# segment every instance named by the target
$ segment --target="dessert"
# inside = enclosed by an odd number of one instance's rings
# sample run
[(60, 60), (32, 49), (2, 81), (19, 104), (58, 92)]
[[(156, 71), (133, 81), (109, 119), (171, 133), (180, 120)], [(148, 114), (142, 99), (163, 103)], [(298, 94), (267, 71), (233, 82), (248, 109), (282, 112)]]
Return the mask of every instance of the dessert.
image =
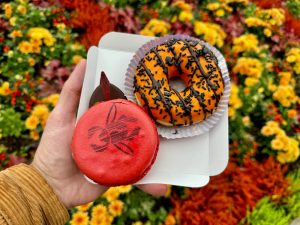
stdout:
[[(134, 75), (134, 91), (137, 102), (141, 105), (156, 122), (166, 126), (186, 126), (201, 122), (209, 117), (217, 108), (223, 93), (224, 87), (224, 83), (221, 71), (218, 66), (218, 61), (212, 51), (195, 39), (173, 38), (163, 43), (151, 48), (139, 62)], [(171, 87), (169, 83), (173, 77), (179, 77), (187, 87), (183, 91), (179, 91)]]
[(122, 99), (109, 100), (113, 96), (110, 92), (110, 84), (106, 78), (101, 77), (101, 82), (99, 90), (102, 92), (102, 99), (96, 99), (98, 103), (93, 105), (79, 120), (76, 126), (72, 141), (72, 147), (73, 157), (79, 168), (85, 176), (97, 183), (107, 186), (114, 186), (131, 184), (136, 182), (145, 176), (155, 161), (159, 145), (159, 138), (155, 124), (143, 109), (135, 103)]

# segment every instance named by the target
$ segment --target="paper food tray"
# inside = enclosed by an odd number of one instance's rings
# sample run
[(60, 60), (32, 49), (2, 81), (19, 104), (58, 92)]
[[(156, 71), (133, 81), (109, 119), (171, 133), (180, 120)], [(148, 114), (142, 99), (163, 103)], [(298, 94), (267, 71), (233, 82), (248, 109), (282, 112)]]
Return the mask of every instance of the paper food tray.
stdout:
[[(218, 124), (208, 132), (201, 135), (188, 138), (174, 139), (167, 139), (160, 137), (160, 146), (156, 161), (151, 169), (145, 177), (136, 184), (160, 183), (190, 187), (201, 187), (206, 185), (209, 181), (209, 176), (217, 175), (225, 169), (228, 162), (228, 115), (227, 110)], [(100, 76), (100, 72), (104, 71), (110, 81), (124, 91), (124, 84), (125, 74), (129, 63), (132, 57), (139, 47), (155, 37), (149, 37), (115, 32), (111, 32), (103, 36), (99, 43), (99, 47), (94, 46), (89, 49), (87, 59), (87, 66), (80, 101), (77, 117), (77, 121), (88, 109), (89, 101), (92, 94), (95, 89), (99, 84)]]

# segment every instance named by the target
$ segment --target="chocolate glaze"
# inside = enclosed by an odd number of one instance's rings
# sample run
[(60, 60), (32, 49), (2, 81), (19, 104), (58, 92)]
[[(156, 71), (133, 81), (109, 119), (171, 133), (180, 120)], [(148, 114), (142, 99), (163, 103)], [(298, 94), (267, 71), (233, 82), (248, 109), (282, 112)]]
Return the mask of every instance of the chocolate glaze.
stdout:
[[(89, 108), (96, 104), (97, 103), (107, 100), (105, 94), (104, 92), (103, 94), (103, 85), (108, 85), (106, 84), (102, 84), (104, 83), (100, 82), (99, 86), (96, 88), (92, 95), (90, 99), (89, 106)], [(116, 86), (110, 83), (109, 82), (104, 72), (102, 72), (101, 75), (101, 80), (105, 80), (103, 78), (104, 75), (106, 80), (109, 84), (109, 91), (110, 89), (109, 97), (110, 99), (108, 100), (119, 99), (127, 99), (123, 92)]]

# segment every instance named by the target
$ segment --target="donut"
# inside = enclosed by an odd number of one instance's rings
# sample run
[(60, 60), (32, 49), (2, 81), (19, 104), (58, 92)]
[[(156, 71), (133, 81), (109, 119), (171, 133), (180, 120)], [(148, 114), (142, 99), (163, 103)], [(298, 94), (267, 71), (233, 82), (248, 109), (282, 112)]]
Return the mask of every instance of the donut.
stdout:
[[(223, 93), (224, 87), (224, 83), (221, 71), (216, 57), (211, 50), (210, 50), (197, 39), (179, 39), (173, 38), (165, 42), (150, 49), (139, 62), (134, 75), (134, 92), (137, 103), (145, 109), (148, 113), (156, 122), (165, 126), (186, 126), (201, 122), (210, 116), (217, 108)], [(184, 90), (178, 91), (170, 86), (170, 79), (178, 77), (186, 86)]]
[(147, 173), (155, 161), (159, 146), (159, 139), (155, 123), (141, 107), (131, 101), (120, 99), (103, 101), (96, 104), (89, 109), (79, 120), (76, 126), (71, 146), (73, 157), (79, 169), (86, 177), (99, 184), (106, 186), (114, 186), (132, 184), (143, 178)]

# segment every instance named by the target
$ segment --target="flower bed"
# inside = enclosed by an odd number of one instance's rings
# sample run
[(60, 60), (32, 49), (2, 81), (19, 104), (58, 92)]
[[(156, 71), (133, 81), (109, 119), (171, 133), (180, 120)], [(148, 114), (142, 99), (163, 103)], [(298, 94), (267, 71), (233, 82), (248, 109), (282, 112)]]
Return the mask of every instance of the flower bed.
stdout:
[(112, 188), (96, 201), (70, 210), (72, 217), (68, 224), (136, 224), (167, 224), (289, 224), (300, 215), (299, 173), (300, 111), (300, 18), (300, 0), (275, 1), (259, 0), (250, 2), (246, 0), (207, 0), (197, 4), (193, 1), (107, 0), (103, 2), (84, 0), (37, 1), (15, 0), (1, 4), (0, 19), (0, 48), (2, 52), (0, 59), (0, 169), (31, 159), (50, 112), (56, 104), (62, 86), (76, 63), (86, 55), (86, 51), (91, 45), (95, 45), (103, 34), (112, 30), (154, 36), (163, 36), (169, 34), (187, 34), (203, 39), (221, 50), (226, 58), (232, 81), (232, 91), (229, 103), (230, 135), (230, 163), (225, 172), (213, 178), (208, 186), (198, 189), (171, 187), (166, 197), (157, 199), (147, 195), (130, 186)]

